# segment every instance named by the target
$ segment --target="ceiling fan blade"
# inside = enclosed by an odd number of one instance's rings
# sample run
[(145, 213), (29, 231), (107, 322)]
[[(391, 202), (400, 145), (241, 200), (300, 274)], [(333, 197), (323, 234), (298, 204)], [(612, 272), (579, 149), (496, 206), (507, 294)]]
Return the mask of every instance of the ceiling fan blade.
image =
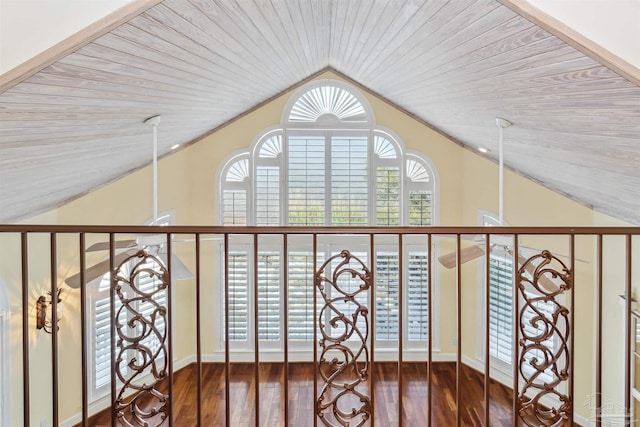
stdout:
[[(90, 267), (85, 270), (85, 283), (89, 283), (94, 280), (103, 276), (110, 270), (110, 260), (108, 258)], [(138, 250), (130, 250), (115, 255), (115, 260), (114, 264), (117, 266), (127, 258), (136, 254)], [(81, 284), (80, 277), (80, 272), (65, 279), (65, 283), (72, 288), (79, 288)]]
[[(172, 277), (176, 280), (186, 280), (194, 278), (193, 274), (181, 260), (173, 253), (171, 259), (171, 263)], [(163, 262), (165, 266), (168, 265), (167, 260), (168, 262), (167, 252), (162, 252), (158, 254), (158, 255)]]
[[(484, 250), (480, 247), (476, 245), (460, 249), (460, 263), (463, 264), (472, 260), (480, 257), (485, 254)], [(457, 253), (458, 252), (454, 251), (439, 257), (438, 260), (444, 267), (450, 269), (456, 266), (457, 257)]]
[[(557, 292), (559, 288), (550, 278), (545, 275), (539, 275), (538, 278), (538, 284), (548, 292), (551, 293)], [(525, 257), (519, 254), (518, 257), (518, 261), (519, 265), (525, 265), (525, 269), (532, 277), (535, 271), (535, 267), (532, 263), (524, 264), (528, 261)]]
[[(85, 252), (91, 252), (107, 250), (110, 248), (110, 242), (106, 241), (104, 242), (99, 242), (92, 245), (85, 250)], [(120, 240), (114, 242), (114, 248), (116, 249), (131, 248), (136, 246), (136, 240)]]

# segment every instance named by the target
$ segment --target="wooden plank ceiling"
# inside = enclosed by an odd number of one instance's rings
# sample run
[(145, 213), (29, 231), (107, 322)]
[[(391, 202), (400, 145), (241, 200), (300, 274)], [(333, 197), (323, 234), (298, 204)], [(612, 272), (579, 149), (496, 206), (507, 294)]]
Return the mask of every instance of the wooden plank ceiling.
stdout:
[(164, 155), (174, 143), (187, 143), (322, 70), (332, 68), (397, 105), (470, 148), (487, 147), (497, 156), (495, 117), (504, 117), (515, 124), (506, 131), (506, 165), (518, 172), (605, 213), (640, 225), (640, 169), (640, 88), (494, 0), (348, 0), (164, 0), (13, 86), (0, 79), (0, 87), (9, 87), (0, 97), (0, 222), (14, 222), (65, 203), (150, 162), (150, 130), (141, 123), (152, 115), (163, 114), (158, 151)]

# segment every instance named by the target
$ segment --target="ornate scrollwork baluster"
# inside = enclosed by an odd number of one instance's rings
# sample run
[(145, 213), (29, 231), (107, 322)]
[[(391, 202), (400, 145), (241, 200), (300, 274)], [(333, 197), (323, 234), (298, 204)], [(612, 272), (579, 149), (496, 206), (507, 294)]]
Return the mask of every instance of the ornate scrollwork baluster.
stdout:
[[(368, 366), (369, 356), (367, 342), (369, 330), (368, 321), (368, 308), (360, 302), (372, 285), (371, 273), (361, 260), (345, 250), (326, 261), (315, 274), (314, 282), (325, 303), (319, 313), (319, 327), (321, 334), (319, 344), (322, 349), (319, 362), (320, 376), (324, 382), (316, 401), (316, 414), (326, 426), (362, 426), (372, 415), (371, 401), (362, 384), (368, 380)], [(331, 273), (325, 275), (325, 269), (337, 260), (341, 260)], [(357, 279), (360, 283), (354, 287), (352, 279)]]
[[(527, 426), (555, 426), (564, 424), (572, 417), (573, 411), (568, 393), (562, 391), (563, 383), (566, 388), (571, 370), (569, 341), (570, 335), (569, 310), (559, 302), (559, 296), (573, 288), (573, 274), (562, 261), (546, 250), (524, 261), (518, 270), (517, 281), (520, 296), (523, 303), (519, 313), (519, 370), (520, 382), (517, 406), (519, 416)], [(546, 345), (553, 341), (553, 346)]]
[[(113, 276), (114, 288), (120, 305), (116, 312), (116, 375), (121, 384), (115, 404), (118, 421), (127, 426), (157, 426), (164, 425), (168, 418), (169, 395), (161, 391), (161, 385), (168, 377), (167, 326), (167, 309), (157, 301), (158, 297), (165, 295), (170, 284), (170, 275), (158, 258), (142, 250), (120, 263)], [(146, 287), (140, 287), (141, 283), (147, 283)]]

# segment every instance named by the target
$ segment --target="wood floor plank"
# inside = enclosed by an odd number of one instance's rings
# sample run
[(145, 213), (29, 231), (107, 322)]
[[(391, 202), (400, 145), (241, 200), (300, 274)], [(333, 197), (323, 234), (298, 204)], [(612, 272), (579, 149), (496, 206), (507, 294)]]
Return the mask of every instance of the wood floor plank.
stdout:
[[(289, 368), (289, 426), (302, 427), (313, 426), (314, 402), (316, 394), (313, 390), (314, 366), (310, 363), (290, 363)], [(404, 426), (421, 427), (427, 424), (427, 371), (425, 362), (404, 362), (403, 367), (402, 414)], [(284, 426), (284, 369), (282, 363), (260, 363), (260, 426)], [(390, 427), (398, 425), (398, 368), (396, 362), (376, 362), (374, 366), (375, 400), (374, 416), (376, 426)], [(445, 427), (455, 425), (456, 367), (454, 362), (434, 362), (432, 368), (432, 425)], [(231, 426), (255, 426), (255, 377), (253, 363), (231, 364)], [(203, 426), (225, 426), (225, 364), (203, 363)], [(196, 365), (192, 364), (174, 373), (174, 426), (195, 426), (197, 410)], [(462, 369), (461, 387), (460, 416), (462, 426), (482, 426), (484, 418), (484, 375), (464, 365)], [(512, 418), (511, 389), (492, 380), (490, 387), (490, 426), (510, 426)], [(105, 410), (92, 417), (88, 422), (89, 426), (104, 427), (111, 425), (110, 410)]]

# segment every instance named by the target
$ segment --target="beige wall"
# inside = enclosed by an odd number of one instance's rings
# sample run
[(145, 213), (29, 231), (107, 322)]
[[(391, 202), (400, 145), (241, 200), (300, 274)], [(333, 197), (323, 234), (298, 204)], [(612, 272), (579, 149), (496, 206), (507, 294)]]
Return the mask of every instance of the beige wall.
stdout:
[[(278, 123), (290, 93), (284, 95), (198, 142), (159, 161), (159, 210), (175, 208), (179, 225), (210, 225), (218, 223), (216, 192), (217, 178), (222, 161), (238, 150), (246, 150), (260, 132)], [(364, 93), (374, 110), (377, 124), (393, 130), (409, 149), (420, 151), (430, 158), (438, 171), (439, 215), (440, 225), (476, 225), (479, 208), (497, 212), (497, 166), (476, 153), (466, 150), (375, 97)], [(151, 216), (151, 168), (146, 168), (33, 220), (42, 223), (77, 224), (141, 224)], [(511, 225), (609, 225), (617, 222), (508, 171), (505, 175), (505, 220)], [(593, 260), (594, 248), (593, 239), (579, 239), (576, 243), (576, 255), (587, 261), (576, 265), (579, 288), (576, 292), (576, 341), (585, 351), (576, 352), (576, 367), (581, 374), (576, 376), (576, 411), (585, 418), (589, 416), (589, 410), (581, 404), (593, 391), (593, 317), (594, 309)], [(60, 402), (61, 420), (80, 412), (80, 376), (79, 291), (66, 289), (65, 316), (60, 332), (61, 348), (60, 371), (68, 385)], [(472, 262), (464, 266), (462, 287), (463, 307), (462, 349), (465, 359), (475, 360), (481, 345), (477, 339), (481, 326), (478, 299), (483, 296), (478, 280), (481, 263)], [(182, 361), (195, 353), (195, 285), (193, 279), (175, 283), (175, 357)], [(456, 329), (455, 304), (456, 298), (455, 271), (440, 268), (436, 274), (439, 288), (439, 317), (440, 351), (444, 354), (454, 354)], [(48, 364), (50, 336), (34, 331), (32, 339), (32, 376), (41, 374), (42, 391), (33, 387), (32, 412), (37, 420), (48, 416)], [(19, 297), (19, 257), (14, 253), (8, 254), (4, 243), (0, 248), (3, 260), (0, 264), (0, 275), (10, 287), (10, 295), (16, 302)], [(76, 271), (77, 241), (66, 237), (59, 240), (59, 284)], [(220, 296), (215, 273), (219, 266), (205, 261), (202, 267), (202, 301), (214, 301)], [(47, 268), (37, 263), (30, 275), (33, 300), (49, 286)], [(567, 239), (536, 239), (523, 237), (523, 243), (535, 247), (545, 247), (566, 255), (569, 251)], [(193, 244), (182, 243), (174, 245), (179, 256), (194, 270)], [(606, 303), (610, 327), (621, 321), (616, 298)], [(606, 362), (616, 383), (620, 384), (619, 356), (610, 356)], [(203, 337), (204, 353), (214, 352), (218, 340), (214, 333), (205, 333)], [(205, 325), (218, 325), (222, 315), (215, 310), (205, 310), (202, 320)], [(213, 260), (218, 242), (203, 242), (202, 260)], [(20, 360), (20, 331), (15, 327), (12, 339), (17, 351), (15, 359)], [(436, 250), (444, 254), (453, 248), (451, 241), (437, 242)], [(612, 348), (621, 342), (620, 333), (606, 335)], [(618, 270), (611, 270), (611, 287), (619, 286)], [(19, 380), (15, 380), (14, 399), (20, 401)], [(46, 248), (46, 242), (34, 243), (34, 250)], [(14, 320), (19, 318), (19, 304), (14, 304)], [(100, 254), (87, 259), (89, 264), (100, 259)], [(91, 236), (91, 242), (103, 240), (105, 236)], [(505, 131), (506, 151), (510, 132)]]

